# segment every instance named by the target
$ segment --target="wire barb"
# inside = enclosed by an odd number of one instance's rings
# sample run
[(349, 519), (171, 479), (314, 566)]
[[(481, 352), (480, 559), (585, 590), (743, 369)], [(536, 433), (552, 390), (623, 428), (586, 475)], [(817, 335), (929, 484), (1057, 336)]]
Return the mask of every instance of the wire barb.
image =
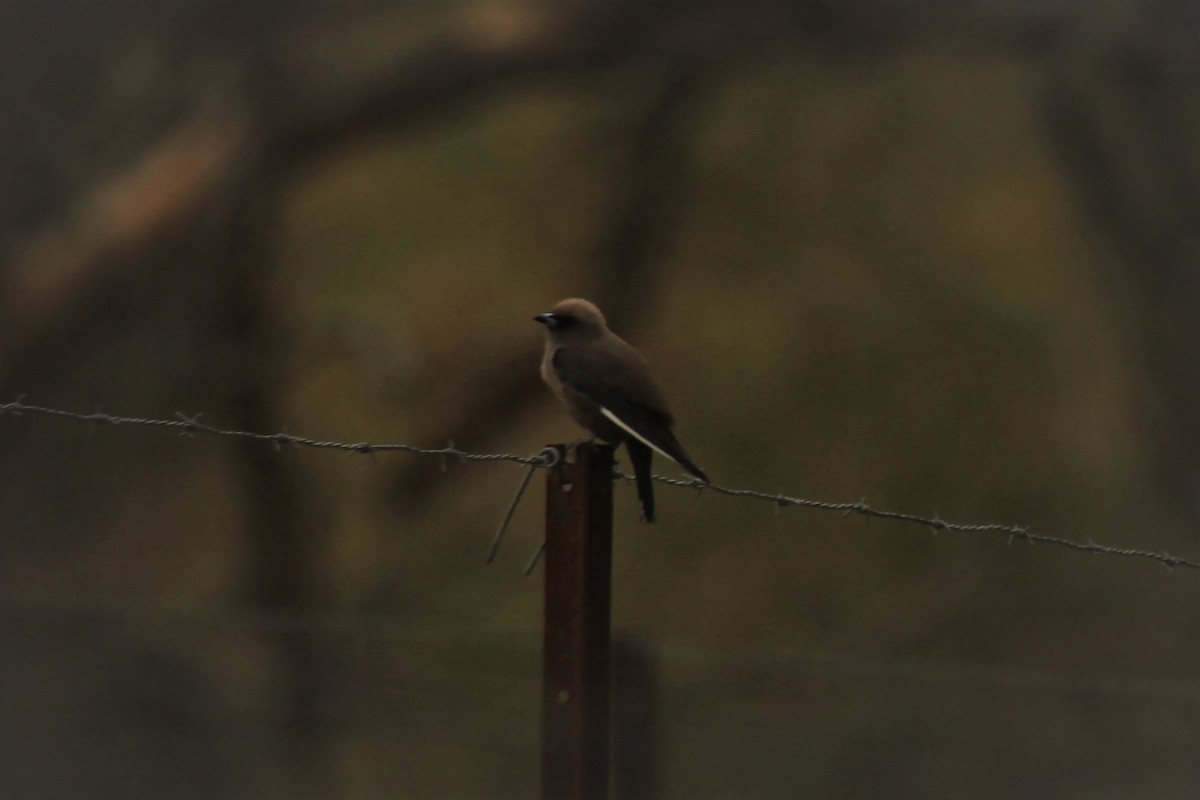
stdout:
[[(203, 430), (199, 420), (200, 414), (190, 417), (178, 411), (175, 414), (181, 422), (183, 429), (183, 434), (189, 435)], [(95, 415), (89, 415), (94, 418)]]

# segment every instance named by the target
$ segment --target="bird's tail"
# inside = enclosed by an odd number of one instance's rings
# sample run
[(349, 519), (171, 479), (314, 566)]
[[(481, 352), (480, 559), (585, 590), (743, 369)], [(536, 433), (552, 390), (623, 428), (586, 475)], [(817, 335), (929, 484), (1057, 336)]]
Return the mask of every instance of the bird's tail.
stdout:
[(643, 519), (647, 522), (653, 522), (655, 518), (655, 503), (653, 493), (652, 466), (652, 459), (653, 451), (649, 446), (632, 437), (626, 437), (625, 445), (633, 467), (637, 492), (641, 507)]

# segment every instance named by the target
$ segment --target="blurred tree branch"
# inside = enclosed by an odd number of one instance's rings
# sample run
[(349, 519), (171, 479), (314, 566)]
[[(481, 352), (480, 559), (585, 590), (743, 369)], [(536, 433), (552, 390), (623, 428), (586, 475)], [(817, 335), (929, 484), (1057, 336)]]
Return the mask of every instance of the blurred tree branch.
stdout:
[[(73, 325), (99, 287), (129, 281), (140, 271), (162, 268), (136, 258), (136, 252), (172, 226), (188, 226), (188, 213), (207, 204), (242, 206), (232, 194), (258, 191), (256, 179), (267, 176), (268, 185), (361, 137), (430, 122), (517, 81), (558, 80), (632, 63), (652, 74), (664, 64), (711, 63), (754, 52), (771, 41), (805, 41), (874, 50), (883, 42), (903, 42), (904, 34), (929, 23), (920, 15), (866, 5), (766, 0), (736, 6), (718, 1), (646, 3), (633, 0), (514, 6), (515, 12), (497, 16), (492, 4), (462, 15), (456, 26), (367, 73), (354, 75), (350, 86), (308, 88), (300, 66), (283, 45), (298, 30), (318, 26), (323, 37), (349, 36), (354, 24), (372, 24), (373, 3), (356, 10), (365, 17), (343, 21), (341, 30), (327, 31), (320, 4), (299, 21), (270, 5), (240, 22), (263, 36), (277, 26), (276, 37), (259, 43), (250, 35), (229, 37), (244, 49), (230, 57), (237, 77), (229, 85), (232, 93), (215, 107), (207, 96), (194, 102), (203, 111), (161, 133), (159, 141), (112, 172), (107, 182), (67, 203), (58, 216), (31, 234), (19, 234), (8, 248), (0, 311), (8, 326), (0, 350), (0, 376), (10, 376), (23, 352), (39, 351), (38, 343)], [(188, 16), (200, 31), (201, 3)], [(192, 56), (201, 63), (212, 55), (201, 50)], [(197, 33), (202, 48), (215, 46)]]
[[(934, 32), (1059, 55), (1073, 47), (1068, 32), (1080, 24), (1080, 13), (1067, 4), (969, 4), (948, 9), (937, 3), (821, 2), (643, 2), (617, 0), (560, 4), (475, 4), (430, 39), (333, 86), (303, 80), (304, 63), (283, 45), (306, 30), (349, 40), (354, 25), (373, 25), (383, 5), (361, 3), (339, 31), (328, 31), (321, 4), (295, 20), (283, 6), (268, 6), (240, 21), (256, 34), (232, 37), (239, 47), (233, 96), (164, 132), (159, 141), (32, 234), (19, 237), (9, 246), (0, 304), (7, 335), (0, 340), (0, 374), (8, 381), (25, 357), (41, 361), (44, 344), (75, 328), (106, 295), (98, 289), (123, 285), (164, 266), (138, 256), (166, 235), (186, 238), (200, 208), (258, 209), (269, 217), (279, 189), (296, 171), (366, 135), (429, 124), (513, 83), (570, 78), (631, 67), (658, 86), (646, 109), (631, 111), (629, 171), (614, 182), (610, 215), (597, 236), (592, 292), (627, 330), (637, 321), (619, 319), (625, 295), (653, 296), (656, 251), (669, 237), (683, 144), (676, 126), (700, 69), (715, 69), (774, 44), (879, 56)], [(1189, 309), (1198, 292), (1185, 265), (1195, 256), (1196, 180), (1181, 122), (1181, 88), (1191, 81), (1186, 47), (1161, 51), (1161, 44), (1179, 39), (1180, 4), (1163, 0), (1145, 6), (1141, 26), (1106, 46), (1107, 61), (1092, 79), (1119, 87), (1129, 111), (1128, 135), (1156, 168), (1157, 188), (1139, 195), (1127, 193), (1110, 144), (1098, 137), (1097, 95), (1061, 71), (1048, 109), (1063, 155), (1101, 228), (1110, 231), (1144, 297), (1148, 349), (1163, 355), (1156, 369), (1170, 408), (1159, 435), (1170, 473), (1198, 475), (1190, 422), (1200, 389), (1173, 365), (1194, 363)], [(534, 378), (496, 379), (523, 371), (528, 354), (513, 352), (486, 369), (495, 391), (450, 413), (431, 441), (453, 435), (478, 443), (537, 394)], [(256, 235), (270, 237), (271, 224), (226, 218)], [(197, 20), (205, 14), (202, 2), (189, 12)], [(276, 32), (265, 46), (255, 37)]]

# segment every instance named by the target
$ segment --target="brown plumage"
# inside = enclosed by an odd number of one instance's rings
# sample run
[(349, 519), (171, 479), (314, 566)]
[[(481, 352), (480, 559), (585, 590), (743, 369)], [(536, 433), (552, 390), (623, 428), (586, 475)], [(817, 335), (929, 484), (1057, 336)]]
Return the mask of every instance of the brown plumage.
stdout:
[(651, 376), (648, 365), (637, 351), (609, 329), (601, 312), (595, 305), (583, 299), (573, 298), (560, 302), (549, 312), (538, 315), (534, 319), (547, 327), (547, 338), (541, 368), (542, 378), (563, 402), (576, 422), (596, 436), (614, 444), (624, 443), (633, 465), (643, 517), (648, 522), (654, 521), (655, 514), (651, 471), (652, 449), (677, 463), (696, 478), (707, 483), (707, 476), (690, 459), (671, 430), (673, 420), (664, 396)]

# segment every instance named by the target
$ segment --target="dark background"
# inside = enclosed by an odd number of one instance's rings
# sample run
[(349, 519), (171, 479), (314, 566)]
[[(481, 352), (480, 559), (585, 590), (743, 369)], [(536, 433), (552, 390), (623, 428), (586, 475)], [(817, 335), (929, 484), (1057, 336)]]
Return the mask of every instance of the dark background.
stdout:
[[(0, 397), (63, 408), (171, 418), (178, 410), (226, 428), (528, 454), (579, 434), (536, 377), (540, 335), (531, 318), (564, 296), (589, 296), (656, 367), (690, 452), (718, 483), (977, 522), (1011, 522), (1077, 540), (1200, 556), (1200, 314), (1200, 13), (1193, 2), (523, 2), (25, 1), (0, 8)], [(285, 449), (134, 427), (102, 428), (26, 415), (0, 421), (0, 794), (24, 798), (493, 798), (536, 793), (541, 581), (519, 575), (540, 534), (540, 479), (524, 500), (496, 566), (481, 561), (522, 468)], [(659, 487), (661, 523), (641, 525), (630, 486), (617, 486), (614, 626), (659, 663), (662, 797), (1193, 797), (1200, 786), (1199, 574), (1135, 560), (1091, 555)]]

